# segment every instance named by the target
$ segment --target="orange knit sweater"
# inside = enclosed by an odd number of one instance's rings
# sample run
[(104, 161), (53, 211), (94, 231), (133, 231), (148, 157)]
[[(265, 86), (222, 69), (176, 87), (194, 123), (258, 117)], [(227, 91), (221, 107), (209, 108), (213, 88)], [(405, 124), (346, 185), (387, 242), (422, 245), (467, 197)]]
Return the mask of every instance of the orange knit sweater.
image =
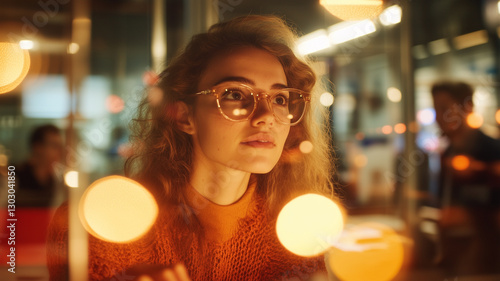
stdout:
[[(201, 195), (193, 187), (188, 187), (187, 193), (190, 207), (204, 232), (199, 235), (189, 229), (189, 225), (184, 222), (175, 222), (167, 215), (172, 208), (162, 208), (157, 221), (149, 233), (137, 241), (125, 244), (110, 243), (89, 236), (89, 280), (134, 280), (139, 271), (133, 269), (140, 265), (154, 265), (166, 267), (181, 263), (185, 265), (192, 280), (286, 280), (297, 277), (301, 280), (308, 280), (316, 273), (326, 274), (323, 257), (311, 258), (302, 258), (287, 251), (278, 241), (275, 230), (275, 219), (268, 214), (264, 201), (255, 191), (255, 183), (253, 183), (236, 203), (228, 206), (222, 206), (212, 203)], [(63, 205), (57, 211), (51, 225), (47, 244), (48, 250), (48, 264), (51, 281), (68, 281), (67, 260), (67, 205)]]

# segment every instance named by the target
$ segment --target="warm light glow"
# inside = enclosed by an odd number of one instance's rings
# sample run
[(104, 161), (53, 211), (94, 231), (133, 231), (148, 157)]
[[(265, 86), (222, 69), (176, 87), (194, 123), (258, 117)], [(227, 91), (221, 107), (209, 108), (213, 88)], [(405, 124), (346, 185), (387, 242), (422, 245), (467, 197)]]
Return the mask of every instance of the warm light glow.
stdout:
[(397, 24), (401, 22), (402, 14), (402, 10), (400, 6), (396, 5), (395, 5), (386, 9), (379, 15), (379, 19), (383, 26), (388, 26), (396, 24)]
[(320, 0), (320, 4), (330, 13), (335, 16), (343, 20), (358, 20), (377, 17), (382, 11), (383, 7), (383, 1), (379, 0)]
[(109, 176), (98, 180), (88, 187), (81, 199), (79, 213), (82, 223), (89, 233), (96, 237), (105, 241), (123, 243), (132, 241), (137, 239), (146, 233), (151, 227), (156, 220), (158, 213), (158, 206), (153, 196), (142, 186), (138, 183), (130, 179), (119, 176)]
[(500, 1), (498, 1), (497, 4), (497, 10), (500, 15)]
[(358, 225), (354, 225), (347, 227), (334, 247), (330, 252), (329, 263), (332, 270), (339, 279), (345, 281), (358, 281), (362, 280), (377, 281), (388, 281), (393, 279), (398, 273), (402, 266), (404, 259), (404, 252), (402, 240), (396, 232), (388, 227), (380, 224), (372, 223), (365, 223)]
[(497, 111), (495, 115), (495, 118), (497, 123), (500, 124), (500, 109), (498, 110)]
[(8, 157), (4, 154), (0, 154), (0, 167), (4, 167), (7, 166), (8, 162)]
[(387, 98), (391, 101), (396, 103), (401, 101), (402, 96), (401, 91), (397, 88), (393, 87), (389, 87), (387, 90)]
[(20, 48), (24, 50), (29, 50), (33, 49), (34, 46), (34, 42), (30, 40), (21, 40), (19, 43)]
[(376, 30), (375, 24), (370, 20), (364, 20), (362, 21), (342, 22), (329, 27), (328, 31), (330, 40), (334, 44), (340, 44), (375, 32)]
[(276, 227), (277, 235), (282, 245), (296, 255), (308, 257), (318, 255), (324, 253), (337, 239), (343, 228), (343, 217), (340, 208), (331, 200), (323, 196), (316, 194), (307, 194), (298, 197), (292, 200), (283, 207), (278, 217)]
[(68, 171), (64, 176), (64, 180), (66, 185), (73, 188), (77, 188), (80, 186), (78, 185), (79, 179), (79, 175), (77, 171)]
[(311, 142), (306, 140), (307, 141), (302, 141), (299, 146), (299, 149), (302, 153), (307, 154), (311, 152), (312, 152), (313, 148), (314, 148), (312, 143)]
[(320, 29), (305, 35), (298, 39), (297, 44), (297, 48), (298, 52), (302, 55), (306, 55), (312, 53), (329, 48), (331, 44), (325, 29)]
[(457, 155), (452, 158), (452, 163), (451, 161), (452, 166), (455, 170), (462, 171), (466, 170), (470, 165), (470, 160), (467, 156), (463, 155)]
[(480, 45), (485, 44), (488, 42), (488, 34), (486, 30), (481, 30), (455, 37), (453, 40), (454, 45), (457, 50), (459, 50), (476, 46)]
[(362, 132), (358, 132), (357, 134), (356, 132), (355, 138), (360, 141), (364, 139), (365, 138), (365, 134)]
[(429, 46), (430, 52), (434, 55), (438, 55), (446, 53), (450, 51), (451, 50), (449, 45), (447, 39), (440, 39), (433, 41), (429, 42)]
[(108, 111), (115, 114), (121, 112), (124, 108), (125, 104), (122, 98), (116, 95), (111, 95), (106, 98), (106, 107)]
[(323, 106), (327, 107), (331, 106), (334, 102), (334, 97), (331, 93), (327, 92), (324, 92), (320, 97), (320, 102)]
[(153, 86), (158, 82), (159, 78), (158, 74), (156, 72), (152, 71), (147, 71), (143, 73), (142, 80), (145, 85), (149, 86)]
[(426, 108), (426, 109), (419, 110), (417, 113), (417, 119), (421, 125), (428, 125), (432, 124), (435, 120), (435, 113), (434, 109), (430, 108)]
[(386, 135), (391, 134), (393, 129), (392, 130), (392, 126), (388, 125), (386, 125), (382, 127), (382, 133)]
[(402, 133), (406, 132), (406, 125), (402, 123), (399, 123), (394, 126), (394, 132), (398, 134), (404, 134)]
[(411, 122), (410, 123), (408, 127), (409, 131), (413, 133), (417, 133), (419, 131), (419, 127), (417, 122), (413, 121)]
[(151, 106), (155, 106), (160, 105), (164, 95), (163, 92), (163, 90), (158, 87), (150, 87), (152, 88), (148, 89), (148, 94), (147, 99)]
[(23, 80), (27, 74), (30, 67), (30, 60), (29, 51), (21, 49), (20, 45), (14, 43), (0, 42), (0, 94), (9, 92), (17, 87)]
[(482, 126), (484, 121), (482, 116), (476, 113), (470, 113), (467, 117), (467, 123), (469, 127), (474, 128), (476, 129), (481, 127)]
[(80, 47), (79, 44), (73, 42), (68, 45), (67, 52), (70, 54), (75, 54), (79, 51)]
[(368, 160), (366, 156), (367, 155), (361, 154), (357, 154), (354, 159), (354, 163), (356, 167), (361, 168), (367, 165)]

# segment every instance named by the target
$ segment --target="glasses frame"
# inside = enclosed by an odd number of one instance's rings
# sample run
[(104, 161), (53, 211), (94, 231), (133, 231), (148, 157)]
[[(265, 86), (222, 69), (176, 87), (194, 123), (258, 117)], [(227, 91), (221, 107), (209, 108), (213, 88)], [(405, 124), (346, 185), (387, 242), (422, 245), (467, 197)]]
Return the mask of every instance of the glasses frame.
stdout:
[[(287, 88), (277, 89), (269, 91), (257, 91), (249, 85), (241, 83), (236, 83), (236, 85), (244, 87), (250, 90), (250, 92), (254, 99), (254, 104), (251, 113), (244, 119), (233, 119), (226, 115), (222, 110), (220, 103), (220, 98), (216, 90), (225, 86), (224, 84), (215, 86), (210, 89), (204, 90), (196, 93), (193, 95), (212, 95), (216, 97), (217, 104), (218, 110), (225, 119), (235, 122), (247, 121), (252, 118), (256, 110), (258, 103), (261, 99), (266, 99), (269, 106), (276, 121), (282, 124), (293, 126), (299, 123), (302, 119), (307, 109), (307, 105), (311, 100), (311, 94), (301, 90), (293, 88)], [(276, 116), (273, 108), (271, 102), (270, 98), (274, 96), (277, 92), (288, 91), (286, 90), (299, 93), (304, 101), (304, 109), (299, 119), (293, 123), (287, 123), (282, 121)]]

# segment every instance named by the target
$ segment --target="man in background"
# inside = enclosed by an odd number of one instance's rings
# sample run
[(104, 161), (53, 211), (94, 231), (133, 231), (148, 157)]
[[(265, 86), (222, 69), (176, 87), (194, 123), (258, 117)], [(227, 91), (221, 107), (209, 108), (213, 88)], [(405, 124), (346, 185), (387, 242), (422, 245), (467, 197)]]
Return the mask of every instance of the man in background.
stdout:
[(28, 158), (23, 164), (16, 168), (17, 181), (17, 206), (22, 207), (51, 207), (57, 191), (57, 186), (61, 184), (61, 179), (56, 178), (55, 165), (61, 161), (63, 156), (63, 142), (60, 131), (55, 125), (43, 125), (34, 129), (29, 139), (29, 145), (30, 153)]
[(436, 121), (444, 136), (449, 140), (449, 145), (441, 157), (441, 167), (439, 193), (437, 200), (441, 209), (441, 217), (439, 223), (442, 264), (449, 274), (455, 275), (462, 275), (499, 273), (500, 267), (498, 240), (500, 236), (499, 218), (500, 202), (500, 141), (486, 135), (480, 130), (469, 125), (467, 119), (473, 112), (473, 90), (471, 86), (462, 82), (452, 82), (447, 81), (434, 84), (431, 90), (436, 114)]

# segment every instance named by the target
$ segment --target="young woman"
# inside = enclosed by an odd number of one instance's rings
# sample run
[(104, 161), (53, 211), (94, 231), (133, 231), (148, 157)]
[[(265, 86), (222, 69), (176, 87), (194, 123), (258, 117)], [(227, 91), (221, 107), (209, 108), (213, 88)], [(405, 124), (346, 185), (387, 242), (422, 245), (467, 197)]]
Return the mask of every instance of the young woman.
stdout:
[[(161, 74), (155, 86), (163, 92), (162, 100), (154, 103), (145, 98), (133, 127), (134, 131), (135, 154), (126, 162), (126, 174), (136, 179), (151, 191), (161, 207), (157, 221), (149, 233), (137, 241), (126, 244), (114, 244), (90, 237), (89, 254), (90, 259), (89, 274), (91, 280), (107, 280), (120, 275), (137, 277), (141, 280), (285, 280), (296, 277), (308, 281), (316, 272), (325, 272), (323, 257), (303, 258), (288, 252), (277, 239), (275, 228), (277, 214), (284, 204), (296, 196), (308, 192), (332, 194), (331, 181), (332, 169), (325, 118), (317, 103), (314, 88), (317, 79), (310, 66), (298, 58), (292, 50), (296, 37), (282, 20), (276, 17), (246, 16), (212, 26), (208, 32), (194, 36), (183, 52), (175, 58)], [(49, 241), (49, 268), (52, 280), (66, 280), (64, 239), (67, 231), (61, 222), (65, 209), (61, 208), (55, 218)], [(312, 142), (313, 150), (303, 154), (298, 147), (305, 141)], [(140, 265), (155, 265), (163, 270), (155, 271)]]

